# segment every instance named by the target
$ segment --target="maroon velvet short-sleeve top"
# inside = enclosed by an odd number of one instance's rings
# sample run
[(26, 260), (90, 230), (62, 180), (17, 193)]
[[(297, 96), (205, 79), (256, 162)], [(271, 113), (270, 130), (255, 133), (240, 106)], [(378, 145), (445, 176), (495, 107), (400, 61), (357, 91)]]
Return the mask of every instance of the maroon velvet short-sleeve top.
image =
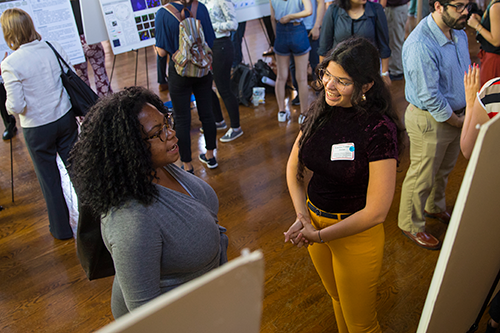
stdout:
[(366, 198), (369, 176), (369, 163), (378, 160), (398, 158), (397, 134), (397, 127), (388, 117), (372, 111), (360, 112), (352, 108), (332, 107), (332, 118), (308, 140), (301, 151), (301, 158), (306, 167), (314, 172), (308, 187), (308, 197), (315, 206), (325, 211), (333, 213), (353, 213), (364, 208), (366, 204)]

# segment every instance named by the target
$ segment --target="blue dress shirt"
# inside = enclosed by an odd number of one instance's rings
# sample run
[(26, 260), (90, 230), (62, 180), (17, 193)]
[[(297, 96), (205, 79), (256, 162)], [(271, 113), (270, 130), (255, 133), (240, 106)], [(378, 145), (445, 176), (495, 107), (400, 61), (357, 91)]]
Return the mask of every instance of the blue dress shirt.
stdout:
[(463, 77), (470, 64), (467, 35), (463, 30), (451, 30), (452, 41), (448, 39), (433, 19), (432, 15), (429, 15), (420, 22), (407, 39), (403, 46), (403, 59), (404, 75), (406, 80), (405, 95), (408, 102), (421, 109), (429, 111), (437, 122), (445, 122), (452, 116), (452, 112), (464, 108), (466, 104)]

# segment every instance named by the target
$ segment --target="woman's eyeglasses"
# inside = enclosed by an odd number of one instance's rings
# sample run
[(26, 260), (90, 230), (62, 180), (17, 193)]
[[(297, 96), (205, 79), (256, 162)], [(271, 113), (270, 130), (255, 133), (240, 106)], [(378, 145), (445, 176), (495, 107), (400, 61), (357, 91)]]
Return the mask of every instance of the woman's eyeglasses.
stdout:
[(318, 75), (319, 73), (319, 79), (322, 80), (324, 86), (326, 86), (329, 82), (333, 80), (333, 83), (335, 87), (338, 91), (342, 92), (348, 87), (354, 84), (352, 83), (354, 82), (347, 81), (338, 77), (334, 76), (325, 68), (326, 69), (320, 69)]
[[(158, 138), (159, 138), (161, 142), (166, 142), (167, 136), (167, 131), (169, 130), (173, 130), (174, 121), (171, 113), (170, 113), (164, 117), (164, 123), (160, 130), (154, 134), (144, 139), (145, 141), (152, 140)], [(163, 134), (165, 134), (164, 137), (163, 136), (162, 138)]]

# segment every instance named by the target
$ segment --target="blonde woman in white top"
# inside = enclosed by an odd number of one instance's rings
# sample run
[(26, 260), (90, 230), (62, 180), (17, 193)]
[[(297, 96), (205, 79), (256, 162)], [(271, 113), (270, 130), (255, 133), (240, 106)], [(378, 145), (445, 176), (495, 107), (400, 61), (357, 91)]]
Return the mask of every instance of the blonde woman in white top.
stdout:
[[(1, 70), (7, 95), (6, 107), (9, 113), (18, 114), (26, 143), (29, 152), (47, 205), (51, 234), (58, 239), (67, 239), (72, 238), (73, 234), (69, 221), (69, 213), (61, 186), (60, 174), (56, 161), (57, 153), (65, 164), (70, 150), (77, 138), (77, 127), (76, 120), (71, 109), (71, 103), (60, 78), (61, 72), (56, 56), (49, 46), (42, 39), (35, 29), (31, 17), (23, 10), (16, 8), (4, 10), (0, 19), (5, 41), (14, 52), (1, 62)], [(65, 60), (69, 63), (69, 58), (58, 43), (54, 42), (52, 44)]]

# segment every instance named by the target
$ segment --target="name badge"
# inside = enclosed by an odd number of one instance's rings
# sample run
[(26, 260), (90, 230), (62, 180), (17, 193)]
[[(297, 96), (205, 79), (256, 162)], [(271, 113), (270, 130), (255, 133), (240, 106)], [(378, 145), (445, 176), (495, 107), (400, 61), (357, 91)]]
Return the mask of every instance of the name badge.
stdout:
[(331, 161), (344, 160), (354, 160), (355, 156), (355, 150), (354, 143), (343, 143), (339, 144), (336, 144), (332, 145), (331, 154)]

